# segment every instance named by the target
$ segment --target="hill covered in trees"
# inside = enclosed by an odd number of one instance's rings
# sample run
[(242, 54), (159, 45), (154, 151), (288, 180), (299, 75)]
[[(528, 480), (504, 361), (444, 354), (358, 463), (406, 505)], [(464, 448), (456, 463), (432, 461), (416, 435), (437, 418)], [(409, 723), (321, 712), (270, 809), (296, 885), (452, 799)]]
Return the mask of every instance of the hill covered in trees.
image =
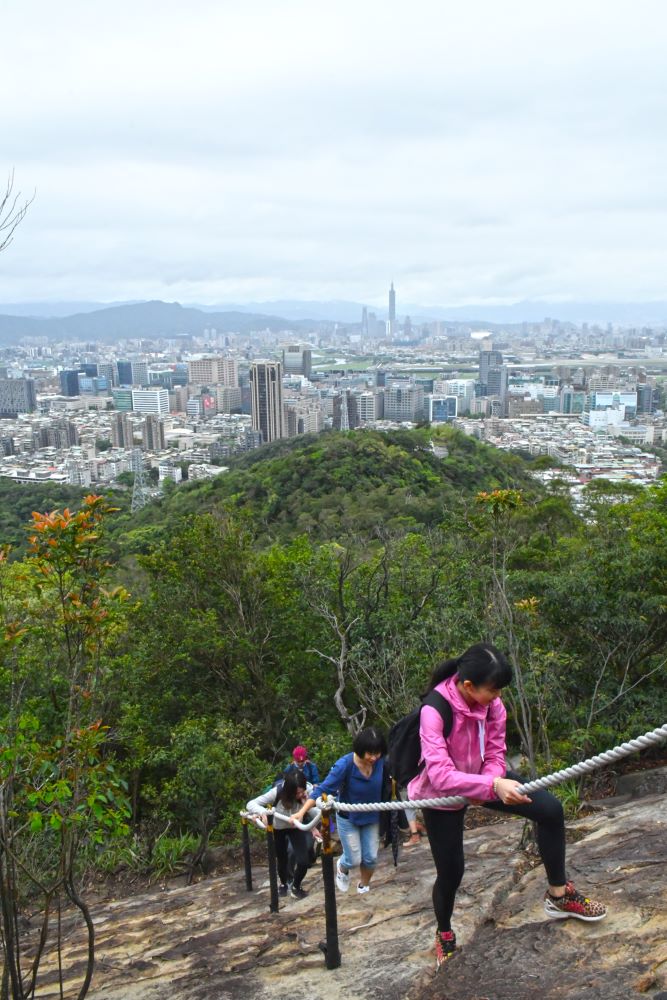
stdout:
[(212, 480), (182, 485), (134, 518), (119, 518), (115, 529), (125, 549), (147, 550), (164, 531), (171, 532), (184, 519), (199, 513), (226, 510), (247, 513), (264, 539), (290, 539), (302, 534), (316, 540), (335, 539), (350, 532), (371, 533), (377, 525), (396, 530), (416, 530), (440, 524), (444, 511), (480, 491), (514, 486), (536, 496), (542, 490), (530, 476), (528, 464), (518, 458), (482, 444), (452, 428), (424, 429), (383, 433), (377, 431), (331, 432), (276, 442), (229, 462), (230, 470)]

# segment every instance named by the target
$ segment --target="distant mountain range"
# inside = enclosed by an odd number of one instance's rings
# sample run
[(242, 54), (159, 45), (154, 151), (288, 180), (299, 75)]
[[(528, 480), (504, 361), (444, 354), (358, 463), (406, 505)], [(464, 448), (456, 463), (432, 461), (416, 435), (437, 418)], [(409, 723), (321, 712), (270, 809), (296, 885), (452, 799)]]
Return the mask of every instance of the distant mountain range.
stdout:
[(294, 320), (273, 315), (261, 315), (238, 311), (208, 312), (192, 307), (183, 307), (177, 303), (147, 302), (107, 306), (91, 311), (62, 316), (0, 315), (0, 343), (13, 344), (25, 337), (44, 337), (53, 340), (114, 342), (123, 339), (171, 337), (201, 335), (206, 328), (214, 328), (219, 332), (249, 332), (267, 329), (276, 332), (291, 330), (312, 330), (313, 322)]
[[(213, 327), (219, 332), (248, 333), (259, 330), (306, 332), (323, 323), (360, 324), (363, 304), (340, 300), (322, 302), (290, 300), (279, 300), (260, 303), (186, 306), (158, 301), (120, 303), (44, 302), (0, 305), (0, 343), (12, 344), (24, 337), (45, 337), (51, 340), (86, 340), (113, 341), (129, 339), (201, 335), (204, 329)], [(667, 302), (625, 303), (585, 303), (523, 302), (510, 305), (476, 305), (450, 307), (403, 304), (398, 300), (399, 319), (409, 314), (414, 324), (428, 319), (480, 327), (514, 326), (523, 322), (540, 322), (547, 316), (564, 322), (605, 324), (609, 322), (627, 327), (660, 326), (667, 325)], [(370, 307), (381, 319), (387, 314), (382, 309)]]

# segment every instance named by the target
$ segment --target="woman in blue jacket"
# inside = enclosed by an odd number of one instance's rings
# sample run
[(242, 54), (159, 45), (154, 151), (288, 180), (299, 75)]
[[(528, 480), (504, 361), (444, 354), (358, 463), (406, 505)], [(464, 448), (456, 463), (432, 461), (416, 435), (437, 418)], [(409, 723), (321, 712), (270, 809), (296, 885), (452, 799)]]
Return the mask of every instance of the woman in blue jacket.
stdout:
[[(381, 731), (372, 726), (358, 733), (353, 742), (353, 752), (345, 755), (336, 761), (326, 778), (312, 790), (311, 795), (292, 819), (300, 820), (313, 807), (318, 796), (324, 793), (336, 795), (339, 801), (353, 803), (369, 803), (382, 801), (384, 758), (387, 749), (385, 737)], [(343, 852), (337, 863), (336, 884), (340, 891), (345, 892), (349, 889), (351, 869), (359, 866), (358, 894), (369, 893), (371, 879), (376, 865), (379, 842), (380, 815), (378, 811), (369, 812), (337, 813), (337, 824)]]

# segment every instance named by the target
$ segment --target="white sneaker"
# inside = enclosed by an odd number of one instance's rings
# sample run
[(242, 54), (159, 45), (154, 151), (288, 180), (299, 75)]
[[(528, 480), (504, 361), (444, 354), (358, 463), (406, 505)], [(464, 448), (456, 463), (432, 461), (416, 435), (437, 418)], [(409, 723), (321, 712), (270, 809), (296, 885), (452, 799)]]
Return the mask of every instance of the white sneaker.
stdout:
[(342, 892), (347, 892), (349, 888), (349, 872), (344, 872), (340, 865), (340, 860), (338, 860), (336, 868), (336, 875), (335, 880), (337, 888)]
[(360, 882), (357, 887), (357, 893), (360, 894), (365, 894), (369, 892), (370, 890), (370, 885), (362, 885)]

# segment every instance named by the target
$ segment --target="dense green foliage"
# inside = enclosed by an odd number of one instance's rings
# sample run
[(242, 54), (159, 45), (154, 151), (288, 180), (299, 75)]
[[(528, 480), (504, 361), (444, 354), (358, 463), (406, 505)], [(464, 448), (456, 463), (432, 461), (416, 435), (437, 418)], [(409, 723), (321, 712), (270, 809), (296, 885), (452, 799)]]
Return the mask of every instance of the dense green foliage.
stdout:
[(11, 546), (21, 554), (25, 553), (27, 546), (26, 526), (30, 520), (33, 511), (43, 511), (78, 506), (86, 493), (80, 488), (49, 483), (41, 484), (19, 484), (5, 477), (0, 477), (0, 543)]
[[(506, 692), (513, 748), (523, 750), (532, 768), (553, 767), (663, 723), (667, 712), (664, 653), (667, 636), (667, 483), (640, 492), (597, 485), (590, 489), (586, 518), (577, 514), (557, 485), (547, 493), (530, 478), (525, 463), (446, 428), (436, 433), (426, 428), (410, 432), (326, 434), (277, 444), (247, 455), (216, 480), (180, 486), (132, 520), (123, 510), (108, 517), (113, 576), (133, 594), (116, 614), (96, 678), (94, 705), (113, 738), (108, 745), (128, 781), (134, 835), (158, 841), (168, 826), (172, 836), (197, 835), (200, 851), (211, 837), (234, 838), (236, 809), (270, 779), (297, 742), (304, 742), (323, 770), (349, 745), (350, 734), (367, 720), (387, 726), (412, 705), (436, 661), (484, 638), (508, 650), (516, 666), (516, 683)], [(57, 676), (34, 673), (29, 693), (31, 712), (48, 728), (57, 727), (62, 695)], [(40, 650), (35, 637), (31, 655), (36, 663)], [(23, 587), (19, 571), (9, 590)]]
[[(397, 531), (439, 525), (445, 510), (463, 496), (472, 496), (477, 490), (516, 486), (534, 495), (538, 489), (523, 460), (482, 444), (450, 427), (383, 433), (368, 430), (345, 433), (330, 432), (272, 444), (230, 461), (231, 469), (212, 480), (186, 484), (132, 519), (120, 517), (114, 531), (123, 538), (123, 551), (150, 552), (159, 538), (169, 537), (184, 519), (196, 514), (224, 509), (249, 513), (262, 540), (287, 540), (302, 535), (319, 540), (334, 540), (352, 532), (372, 533), (378, 524)], [(438, 458), (431, 444), (447, 450), (447, 458)]]

